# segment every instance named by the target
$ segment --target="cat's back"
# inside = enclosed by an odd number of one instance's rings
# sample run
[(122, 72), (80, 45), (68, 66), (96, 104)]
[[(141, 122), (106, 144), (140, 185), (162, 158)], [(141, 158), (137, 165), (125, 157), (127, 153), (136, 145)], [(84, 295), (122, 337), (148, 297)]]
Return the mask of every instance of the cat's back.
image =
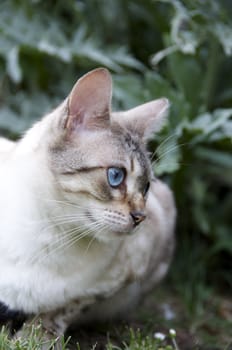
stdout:
[(14, 148), (15, 146), (15, 142), (9, 140), (4, 138), (0, 137), (0, 162), (4, 161), (8, 156)]

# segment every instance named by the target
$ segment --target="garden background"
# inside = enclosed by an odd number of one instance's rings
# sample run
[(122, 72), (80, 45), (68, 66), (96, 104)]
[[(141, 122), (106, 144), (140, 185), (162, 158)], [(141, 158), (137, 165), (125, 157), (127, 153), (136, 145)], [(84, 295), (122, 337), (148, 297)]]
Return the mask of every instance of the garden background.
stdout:
[[(126, 109), (162, 96), (168, 97), (171, 103), (169, 119), (163, 130), (150, 145), (150, 150), (156, 153), (153, 172), (169, 183), (175, 194), (178, 211), (178, 219), (176, 232), (177, 244), (174, 260), (166, 283), (158, 294), (167, 301), (177, 304), (177, 320), (156, 322), (164, 332), (173, 325), (179, 329), (181, 345), (185, 336), (192, 340), (183, 344), (182, 349), (232, 349), (232, 303), (231, 299), (232, 275), (232, 78), (232, 1), (205, 0), (92, 0), (88, 1), (3, 0), (0, 4), (0, 133), (16, 139), (36, 120), (60, 102), (67, 95), (77, 78), (93, 68), (106, 66), (113, 74), (114, 90), (113, 97), (114, 109)], [(186, 333), (181, 337), (184, 326), (178, 323), (178, 309), (184, 318)], [(135, 332), (136, 341), (146, 341)], [(148, 349), (149, 340), (140, 348)]]

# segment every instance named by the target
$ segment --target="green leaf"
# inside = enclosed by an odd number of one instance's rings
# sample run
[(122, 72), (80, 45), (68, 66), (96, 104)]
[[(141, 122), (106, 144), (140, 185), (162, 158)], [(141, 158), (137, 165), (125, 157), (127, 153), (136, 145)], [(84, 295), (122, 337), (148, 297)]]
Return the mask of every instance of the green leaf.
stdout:
[(223, 23), (217, 23), (217, 21), (211, 29), (212, 32), (217, 38), (221, 44), (226, 55), (231, 56), (232, 54), (232, 28), (231, 24), (230, 26)]
[(203, 72), (198, 60), (194, 57), (190, 56), (186, 56), (178, 52), (173, 54), (168, 57), (168, 66), (170, 70), (170, 73), (173, 79), (179, 90), (180, 90), (184, 97), (189, 103), (191, 107), (192, 112), (190, 113), (193, 115), (199, 111), (199, 106), (201, 103), (201, 93), (203, 85), (202, 78)]
[(17, 133), (19, 134), (23, 131), (27, 129), (28, 123), (25, 119), (20, 119), (17, 114), (7, 107), (4, 107), (0, 109), (0, 122), (1, 128), (9, 131), (12, 133)]
[(19, 62), (19, 48), (20, 47), (16, 46), (12, 48), (11, 48), (8, 53), (7, 56), (7, 71), (13, 82), (17, 83), (21, 82), (22, 78), (22, 71)]
[(222, 151), (219, 151), (211, 149), (204, 147), (197, 147), (194, 152), (196, 156), (203, 160), (214, 163), (224, 168), (232, 169), (232, 154), (227, 153)]
[[(212, 135), (217, 132), (223, 130), (224, 127), (225, 129), (225, 125), (231, 117), (232, 115), (232, 109), (228, 108), (229, 109), (220, 109), (216, 110), (212, 113), (205, 113), (200, 115), (196, 118), (191, 123), (187, 123), (185, 126), (189, 131), (194, 132), (200, 134), (193, 138), (192, 143), (195, 144), (202, 142), (204, 140), (213, 140)], [(223, 136), (224, 137), (228, 137), (227, 131)]]
[(59, 58), (63, 61), (66, 62), (70, 62), (72, 57), (72, 53), (70, 51), (67, 47), (60, 47), (56, 46), (50, 42), (45, 39), (41, 39), (38, 44), (38, 50), (43, 53), (45, 53), (49, 55), (58, 57)]
[(220, 141), (226, 139), (230, 140), (231, 143), (232, 141), (232, 121), (228, 120), (222, 125), (221, 125), (220, 129), (216, 131), (210, 136), (209, 140), (212, 142)]
[[(142, 103), (146, 101), (145, 94), (142, 83), (142, 81), (139, 76), (131, 74), (126, 74), (126, 73), (122, 75), (115, 75), (113, 79), (114, 81), (114, 103), (116, 107), (117, 105), (117, 109), (128, 109), (136, 106), (137, 104)], [(116, 101), (117, 99), (117, 103), (115, 103)]]
[(170, 39), (171, 37), (171, 42), (177, 45), (180, 51), (186, 54), (194, 54), (200, 42), (199, 38), (196, 34), (193, 29), (193, 27), (191, 31), (192, 22), (190, 12), (186, 11), (186, 10), (183, 5), (181, 7), (181, 3), (174, 0), (174, 2), (176, 5), (176, 13), (171, 22), (171, 32)]

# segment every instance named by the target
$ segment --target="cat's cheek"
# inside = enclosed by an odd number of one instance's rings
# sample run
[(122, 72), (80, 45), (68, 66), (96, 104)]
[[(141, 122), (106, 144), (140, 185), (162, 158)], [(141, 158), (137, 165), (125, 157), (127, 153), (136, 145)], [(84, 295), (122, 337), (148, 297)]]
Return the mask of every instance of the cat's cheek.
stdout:
[(103, 208), (93, 209), (89, 208), (85, 213), (86, 217), (86, 225), (87, 229), (91, 229), (91, 231), (95, 231), (94, 234), (95, 238), (102, 240), (109, 240), (115, 237), (121, 237), (133, 233), (134, 229), (134, 224), (132, 218), (128, 212), (124, 213), (123, 211), (117, 210), (113, 208)]
[(105, 222), (106, 222), (109, 229), (109, 232), (111, 232), (114, 234), (122, 235), (126, 234), (130, 234), (133, 232), (134, 228), (134, 223), (129, 213), (126, 214), (126, 215), (120, 212), (116, 211), (112, 211), (108, 210), (109, 211), (105, 211), (104, 216)]

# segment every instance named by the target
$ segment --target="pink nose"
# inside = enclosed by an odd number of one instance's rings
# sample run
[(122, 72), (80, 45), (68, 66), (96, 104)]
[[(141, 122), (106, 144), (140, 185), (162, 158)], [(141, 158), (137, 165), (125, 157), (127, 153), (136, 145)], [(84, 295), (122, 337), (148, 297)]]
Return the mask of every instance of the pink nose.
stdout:
[(130, 213), (130, 214), (133, 220), (134, 224), (134, 226), (136, 226), (140, 224), (144, 219), (145, 221), (146, 216), (144, 212), (140, 211), (133, 211), (131, 212)]

